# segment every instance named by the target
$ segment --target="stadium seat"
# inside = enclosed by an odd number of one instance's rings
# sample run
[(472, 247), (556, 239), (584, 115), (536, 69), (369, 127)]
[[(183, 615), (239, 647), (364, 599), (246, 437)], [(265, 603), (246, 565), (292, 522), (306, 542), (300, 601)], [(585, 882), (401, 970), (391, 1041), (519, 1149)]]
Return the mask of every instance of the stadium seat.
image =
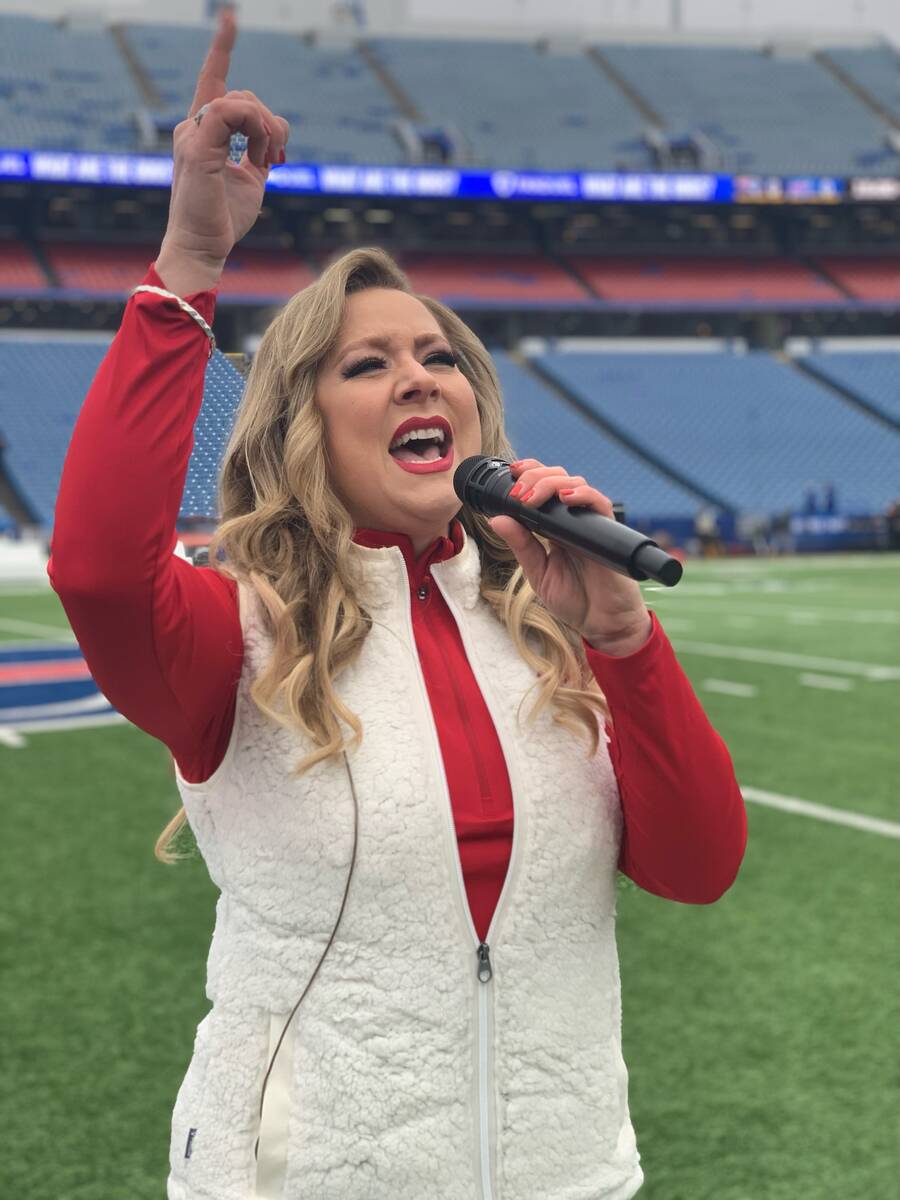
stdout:
[(664, 353), (550, 353), (538, 359), (542, 366), (573, 393), (579, 401), (645, 449), (664, 455), (682, 474), (739, 509), (768, 513), (799, 508), (805, 479), (833, 479), (847, 511), (880, 511), (895, 496), (900, 434), (893, 436), (884, 426), (790, 366), (761, 351), (743, 355), (710, 352)]
[(894, 306), (900, 305), (900, 259), (880, 258), (876, 259), (842, 258), (822, 260), (822, 267), (854, 296), (861, 300), (875, 302), (886, 302)]
[[(57, 493), (64, 460), (80, 408), (108, 346), (109, 338), (83, 335), (76, 340), (48, 337), (44, 340), (0, 340), (0, 438), (5, 446), (4, 463), (5, 472), (39, 524), (51, 528)], [(203, 404), (195, 428), (195, 445), (189, 466), (182, 507), (182, 516), (206, 516), (215, 512), (215, 477), (243, 388), (243, 379), (218, 350), (208, 362)]]
[(0, 75), (5, 85), (0, 92), (0, 122), (4, 146), (33, 149), (68, 149), (84, 151), (137, 150), (137, 126), (134, 116), (144, 101), (109, 30), (70, 29), (58, 23), (17, 14), (0, 14)]
[(0, 242), (0, 293), (16, 296), (42, 293), (48, 288), (48, 282), (43, 271), (34, 257), (24, 246), (16, 242)]
[(601, 51), (641, 97), (661, 113), (669, 127), (680, 130), (699, 129), (723, 151), (723, 169), (733, 173), (816, 174), (839, 176), (863, 172), (890, 173), (900, 170), (900, 157), (886, 148), (887, 125), (819, 63), (810, 58), (779, 58), (752, 47), (608, 44)]
[(569, 304), (582, 305), (590, 300), (585, 290), (570, 276), (548, 259), (527, 255), (493, 256), (487, 255), (455, 256), (401, 255), (401, 264), (418, 291), (435, 296), (451, 306), (477, 306), (487, 304), (539, 304), (544, 307)]
[(642, 141), (644, 119), (622, 94), (583, 53), (558, 54), (540, 52), (532, 43), (479, 40), (382, 38), (373, 40), (374, 51), (385, 70), (391, 74), (423, 115), (434, 122), (456, 125), (467, 140), (474, 165), (547, 170), (650, 169), (650, 153)]
[[(296, 35), (242, 28), (232, 56), (229, 87), (251, 90), (262, 97), (270, 108), (289, 121), (292, 133), (286, 150), (289, 162), (394, 163), (402, 160), (401, 149), (389, 126), (403, 113), (354, 48), (340, 49), (313, 45)], [(162, 100), (162, 110), (182, 120), (190, 108), (198, 70), (208, 48), (209, 32), (206, 28), (135, 24), (125, 26), (125, 37)]]
[[(46, 243), (43, 249), (62, 286), (77, 294), (119, 298), (127, 295), (140, 281), (159, 253), (159, 246), (147, 244), (142, 246), (116, 245), (86, 246), (67, 243)], [(246, 300), (259, 303), (285, 300), (313, 280), (312, 270), (293, 254), (239, 247), (229, 256), (218, 293), (222, 303)]]
[(803, 357), (805, 362), (896, 422), (900, 422), (900, 351), (877, 351), (868, 349), (863, 351), (819, 351)]
[(829, 59), (848, 75), (875, 100), (900, 120), (900, 59), (895, 48), (887, 44), (869, 47), (847, 46), (829, 46), (826, 52)]
[(544, 462), (564, 464), (572, 474), (581, 474), (613, 499), (625, 503), (627, 522), (638, 521), (646, 527), (657, 517), (691, 516), (702, 502), (698, 496), (674, 482), (644, 459), (598, 428), (576, 410), (561, 402), (553, 390), (503, 352), (494, 351), (493, 356), (503, 391), (507, 437), (517, 454), (526, 454), (539, 446)]
[(714, 305), (839, 304), (845, 300), (838, 289), (799, 263), (775, 259), (702, 259), (618, 258), (598, 259), (582, 257), (570, 259), (571, 264), (602, 298), (622, 303), (716, 306)]

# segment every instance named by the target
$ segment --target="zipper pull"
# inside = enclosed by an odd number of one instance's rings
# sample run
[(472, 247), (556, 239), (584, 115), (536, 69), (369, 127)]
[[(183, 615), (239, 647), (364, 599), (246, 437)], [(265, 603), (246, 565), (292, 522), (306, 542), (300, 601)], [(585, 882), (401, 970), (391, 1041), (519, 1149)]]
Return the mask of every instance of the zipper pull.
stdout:
[(489, 947), (487, 943), (481, 942), (477, 948), (478, 962), (477, 976), (480, 982), (485, 983), (489, 982), (492, 977), (492, 969), (490, 960)]

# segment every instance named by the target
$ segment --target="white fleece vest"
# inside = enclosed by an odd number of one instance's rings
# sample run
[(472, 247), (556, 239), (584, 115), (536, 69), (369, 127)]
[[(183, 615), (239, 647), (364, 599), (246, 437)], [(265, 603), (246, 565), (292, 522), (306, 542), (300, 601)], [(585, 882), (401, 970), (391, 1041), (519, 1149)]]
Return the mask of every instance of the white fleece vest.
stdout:
[(344, 758), (319, 764), (297, 781), (288, 770), (312, 744), (263, 717), (249, 697), (249, 685), (272, 651), (252, 591), (239, 589), (245, 652), (233, 732), (225, 758), (210, 780), (193, 785), (176, 776), (187, 815), (219, 897), (206, 979), (212, 1009), (197, 1028), (194, 1053), (174, 1106), (168, 1200), (628, 1200), (644, 1182), (627, 1102), (627, 1074), (621, 1053), (620, 981), (615, 936), (616, 873), (622, 822), (617, 786), (603, 735), (592, 759), (585, 739), (552, 722), (552, 705), (530, 727), (515, 711), (536, 677), (479, 593), (480, 563), (477, 545), (466, 537), (462, 551), (430, 569), (453, 615), (506, 758), (514, 804), (514, 835), (509, 871), (488, 935), (490, 979), (468, 907), (443, 759), (413, 636), (406, 564), (398, 547), (352, 547), (364, 571), (363, 605), (374, 621), (358, 660), (335, 680), (340, 697), (363, 721), (363, 745), (347, 755), (359, 806), (357, 859), (338, 933), (280, 1045), (259, 1112), (264, 1076), (286, 1020), (314, 971), (339, 913), (352, 853), (354, 804)]

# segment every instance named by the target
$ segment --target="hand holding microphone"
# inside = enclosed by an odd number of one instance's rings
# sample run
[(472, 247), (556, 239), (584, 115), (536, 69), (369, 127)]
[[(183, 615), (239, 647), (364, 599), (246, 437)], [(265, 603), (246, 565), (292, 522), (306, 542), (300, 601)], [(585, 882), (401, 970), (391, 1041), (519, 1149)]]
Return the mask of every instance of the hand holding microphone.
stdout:
[[(546, 467), (534, 458), (510, 464), (501, 459), (475, 455), (459, 464), (453, 477), (457, 496), (471, 507), (491, 517), (490, 526), (511, 548), (530, 584), (547, 609), (563, 623), (575, 629), (597, 650), (619, 655), (633, 652), (643, 644), (651, 631), (651, 620), (636, 580), (652, 577), (672, 587), (682, 575), (681, 564), (643, 535), (615, 521), (610, 499), (579, 476), (570, 476), (560, 467)], [(529, 529), (552, 541), (549, 554)], [(515, 495), (514, 482), (522, 488)]]

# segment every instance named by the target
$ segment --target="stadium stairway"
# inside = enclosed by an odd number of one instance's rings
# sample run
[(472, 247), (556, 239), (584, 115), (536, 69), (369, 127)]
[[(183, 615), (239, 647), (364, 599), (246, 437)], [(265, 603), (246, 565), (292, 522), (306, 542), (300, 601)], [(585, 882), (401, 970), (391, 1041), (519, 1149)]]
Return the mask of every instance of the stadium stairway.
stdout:
[(544, 353), (534, 363), (644, 456), (667, 455), (692, 491), (715, 497), (725, 509), (759, 512), (794, 511), (799, 507), (805, 479), (831, 479), (838, 488), (845, 512), (866, 513), (883, 510), (896, 493), (896, 463), (900, 449), (898, 434), (818, 381), (764, 351), (728, 354), (712, 347), (675, 350)]
[(494, 350), (493, 355), (504, 396), (505, 421), (508, 439), (518, 455), (538, 448), (544, 462), (564, 464), (571, 474), (580, 474), (625, 506), (626, 521), (637, 522), (647, 529), (653, 522), (672, 516), (691, 517), (702, 504), (717, 501), (708, 494), (686, 485), (684, 480), (652, 454), (639, 447), (586, 406), (576, 394), (550, 376), (534, 360), (519, 353)]
[(731, 513), (735, 507), (727, 500), (673, 468), (647, 445), (634, 438), (621, 426), (584, 400), (583, 396), (563, 378), (538, 359), (518, 356), (518, 360), (525, 369), (560, 401), (575, 410), (609, 442), (619, 443), (633, 459), (643, 463), (646, 469), (667, 480), (683, 495), (690, 498), (689, 507), (684, 511), (691, 511), (701, 504), (710, 504)]
[(897, 384), (900, 379), (900, 352), (838, 352), (821, 350), (808, 355), (784, 359), (796, 369), (814, 379), (848, 403), (887, 426), (895, 432), (900, 432), (900, 391)]

